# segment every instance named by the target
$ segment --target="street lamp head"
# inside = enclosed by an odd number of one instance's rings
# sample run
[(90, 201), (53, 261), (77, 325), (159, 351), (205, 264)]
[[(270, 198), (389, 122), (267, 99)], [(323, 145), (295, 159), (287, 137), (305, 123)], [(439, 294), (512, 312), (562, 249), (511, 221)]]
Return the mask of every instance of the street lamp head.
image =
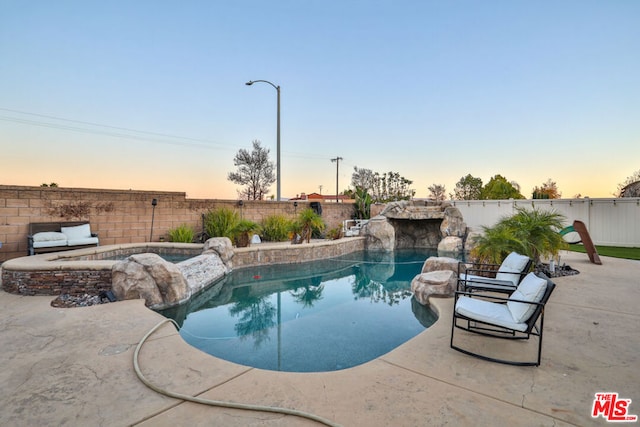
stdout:
[(244, 83), (248, 86), (250, 86), (255, 82), (252, 81), (251, 81)]

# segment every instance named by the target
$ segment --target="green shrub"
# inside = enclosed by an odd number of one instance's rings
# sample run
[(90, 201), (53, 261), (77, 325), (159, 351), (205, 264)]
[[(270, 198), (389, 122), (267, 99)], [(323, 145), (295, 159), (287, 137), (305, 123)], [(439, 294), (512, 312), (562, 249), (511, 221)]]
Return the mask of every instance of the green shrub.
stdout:
[(233, 230), (233, 239), (237, 247), (248, 247), (250, 244), (251, 237), (255, 234), (260, 232), (260, 225), (252, 221), (245, 219), (241, 219), (236, 225)]
[(341, 226), (337, 226), (327, 231), (327, 238), (332, 240), (336, 240), (341, 238), (342, 236), (342, 228)]
[(262, 223), (262, 238), (266, 241), (287, 241), (291, 230), (291, 225), (292, 221), (283, 215), (277, 214), (265, 218)]
[(298, 216), (297, 220), (293, 224), (292, 231), (300, 235), (301, 239), (305, 240), (309, 243), (313, 234), (317, 236), (326, 228), (326, 226), (321, 216), (316, 213), (312, 208), (306, 208)]
[(234, 230), (240, 220), (239, 214), (235, 211), (225, 207), (221, 207), (213, 210), (208, 211), (205, 215), (204, 221), (205, 231), (209, 237), (227, 237), (233, 240), (234, 238)]
[(168, 231), (169, 239), (171, 242), (192, 243), (194, 238), (195, 233), (192, 227), (186, 224), (181, 224), (181, 225)]
[(484, 234), (476, 240), (476, 245), (472, 252), (472, 256), (481, 262), (500, 263), (512, 251), (529, 256), (536, 264), (540, 262), (540, 258), (556, 256), (559, 250), (568, 248), (567, 244), (559, 233), (562, 228), (565, 217), (561, 214), (553, 211), (529, 210), (522, 208), (516, 208), (516, 213), (511, 216), (502, 218), (494, 227), (483, 227)]

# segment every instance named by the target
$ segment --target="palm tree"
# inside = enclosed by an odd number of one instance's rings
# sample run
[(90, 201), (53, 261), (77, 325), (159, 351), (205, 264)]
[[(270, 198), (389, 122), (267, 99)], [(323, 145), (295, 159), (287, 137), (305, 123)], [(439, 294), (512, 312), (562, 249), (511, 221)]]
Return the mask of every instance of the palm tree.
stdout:
[(355, 196), (355, 206), (354, 204), (355, 211), (355, 219), (370, 219), (370, 210), (372, 202), (372, 199), (367, 190), (361, 187), (356, 187)]
[(307, 208), (300, 213), (294, 225), (294, 232), (299, 232), (302, 240), (306, 240), (308, 244), (314, 231), (322, 232), (326, 227), (320, 215), (318, 215), (312, 208)]
[(260, 232), (261, 226), (255, 222), (245, 219), (240, 219), (237, 223), (232, 229), (232, 233), (235, 239), (236, 245), (238, 247), (248, 247), (250, 244), (252, 235)]
[(483, 227), (484, 234), (476, 239), (476, 245), (471, 254), (481, 262), (499, 264), (510, 252), (514, 251), (531, 257), (537, 265), (542, 256), (556, 256), (561, 249), (566, 249), (567, 245), (559, 233), (562, 228), (565, 217), (561, 214), (554, 211), (528, 210), (521, 208), (516, 208), (516, 214), (503, 218), (494, 227)]

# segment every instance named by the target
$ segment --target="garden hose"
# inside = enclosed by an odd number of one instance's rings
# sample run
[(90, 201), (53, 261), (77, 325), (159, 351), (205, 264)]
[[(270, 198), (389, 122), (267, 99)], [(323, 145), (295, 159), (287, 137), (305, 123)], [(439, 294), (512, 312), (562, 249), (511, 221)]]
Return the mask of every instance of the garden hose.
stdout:
[(305, 418), (332, 427), (340, 427), (340, 425), (322, 417), (302, 411), (292, 409), (231, 402), (205, 399), (163, 389), (151, 383), (143, 374), (140, 368), (138, 360), (139, 353), (145, 342), (159, 327), (168, 322), (172, 323), (179, 329), (178, 323), (171, 319), (164, 319), (145, 334), (136, 347), (133, 358), (133, 363), (135, 372), (141, 382), (151, 389), (166, 396), (190, 402), (213, 406), (236, 409), (266, 412), (295, 416)]

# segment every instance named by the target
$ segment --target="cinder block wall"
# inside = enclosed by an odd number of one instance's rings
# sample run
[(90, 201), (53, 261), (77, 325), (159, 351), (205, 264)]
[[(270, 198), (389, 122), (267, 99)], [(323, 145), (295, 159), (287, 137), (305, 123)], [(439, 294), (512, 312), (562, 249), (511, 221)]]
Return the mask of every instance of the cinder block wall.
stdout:
[[(28, 223), (85, 220), (90, 221), (92, 231), (98, 233), (101, 245), (148, 242), (151, 236), (154, 242), (163, 238), (167, 239), (167, 231), (184, 223), (191, 225), (198, 233), (202, 228), (202, 214), (209, 210), (224, 206), (234, 209), (244, 218), (259, 222), (271, 215), (282, 214), (293, 219), (303, 209), (309, 207), (311, 203), (298, 201), (297, 207), (291, 202), (257, 201), (244, 201), (241, 207), (237, 200), (187, 199), (185, 192), (142, 191), (16, 186), (0, 185), (0, 262), (13, 258), (27, 255)], [(328, 228), (339, 226), (343, 220), (351, 218), (354, 210), (353, 203), (322, 203), (322, 216)], [(154, 211), (152, 203), (153, 198), (158, 200)], [(153, 216), (153, 236), (150, 235)]]

